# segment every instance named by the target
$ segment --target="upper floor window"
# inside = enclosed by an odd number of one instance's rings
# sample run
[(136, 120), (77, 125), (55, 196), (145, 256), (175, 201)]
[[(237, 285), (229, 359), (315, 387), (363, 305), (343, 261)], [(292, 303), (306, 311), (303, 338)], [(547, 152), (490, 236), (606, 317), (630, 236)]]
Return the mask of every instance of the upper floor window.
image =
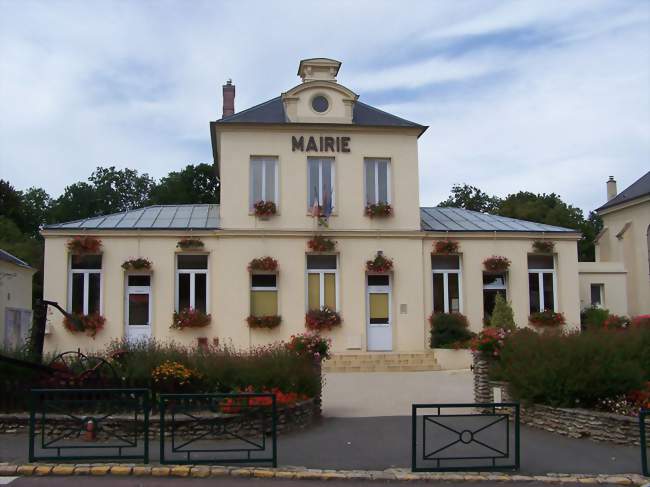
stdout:
[(314, 158), (310, 157), (308, 160), (308, 210), (317, 205), (325, 210), (327, 214), (334, 206), (334, 158)]
[(390, 190), (390, 163), (389, 159), (374, 159), (368, 158), (364, 160), (365, 168), (365, 190), (366, 204), (391, 203)]
[(261, 201), (278, 203), (278, 179), (277, 174), (278, 166), (276, 157), (251, 157), (250, 162), (250, 180), (249, 203), (249, 209), (252, 210), (255, 203)]
[(433, 309), (434, 313), (441, 313), (460, 312), (461, 308), (460, 287), (460, 260), (459, 256), (445, 255), (432, 255), (431, 260), (432, 264), (433, 282)]
[(188, 308), (199, 310), (203, 313), (207, 313), (208, 305), (208, 256), (204, 254), (177, 254), (176, 283), (176, 305), (175, 307), (177, 312)]
[(333, 310), (337, 310), (337, 255), (307, 255), (307, 287), (308, 301), (307, 305), (309, 310), (320, 309), (325, 306)]
[(530, 308), (530, 313), (540, 312), (547, 310), (556, 311), (555, 275), (554, 264), (554, 257), (546, 255), (528, 255), (528, 261)]
[(101, 313), (101, 277), (102, 255), (72, 255), (70, 263), (69, 292), (68, 309), (71, 313), (87, 315), (94, 313)]
[(277, 290), (278, 292), (277, 282), (278, 274), (251, 274), (251, 291), (250, 314), (255, 317), (274, 316), (278, 315)]

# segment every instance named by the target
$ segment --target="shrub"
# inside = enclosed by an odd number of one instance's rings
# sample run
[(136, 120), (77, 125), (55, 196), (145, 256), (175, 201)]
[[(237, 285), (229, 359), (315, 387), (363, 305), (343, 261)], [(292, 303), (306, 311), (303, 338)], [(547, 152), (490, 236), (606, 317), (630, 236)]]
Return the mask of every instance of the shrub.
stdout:
[(509, 269), (511, 262), (507, 257), (499, 256), (493, 256), (484, 260), (483, 262), (485, 270), (491, 272), (504, 272)]
[(595, 330), (589, 333), (551, 334), (539, 334), (529, 330), (521, 330), (511, 336), (504, 344), (497, 370), (498, 377), (509, 382), (513, 396), (524, 401), (563, 407), (594, 407), (600, 399), (613, 398), (643, 388), (645, 381), (650, 380), (650, 329), (634, 329), (616, 333), (606, 330)]
[(609, 310), (603, 308), (592, 306), (593, 307), (585, 308), (581, 313), (581, 323), (588, 329), (598, 329), (603, 328), (605, 322), (610, 314)]
[(178, 312), (174, 312), (172, 324), (170, 328), (174, 329), (178, 329), (203, 327), (209, 325), (211, 321), (211, 314), (206, 314), (197, 309), (190, 308), (186, 308)]
[(282, 316), (274, 315), (259, 316), (249, 315), (246, 320), (250, 328), (266, 328), (271, 329), (276, 327), (280, 325), (282, 320), (281, 317)]
[(196, 390), (198, 384), (200, 380), (200, 375), (195, 371), (177, 362), (170, 361), (166, 361), (154, 369), (151, 374), (154, 390), (158, 392), (171, 393), (175, 393), (188, 392), (192, 390)]
[(628, 317), (610, 314), (603, 324), (603, 328), (611, 330), (619, 330), (627, 328), (630, 324), (630, 320)]
[(324, 338), (317, 334), (311, 333), (307, 334), (292, 335), (287, 347), (290, 350), (302, 356), (306, 356), (315, 359), (324, 360), (330, 358), (331, 340)]
[(306, 313), (305, 322), (306, 327), (311, 330), (318, 331), (326, 329), (329, 330), (336, 326), (340, 325), (342, 322), (340, 315), (335, 311), (324, 305), (321, 309), (315, 310), (310, 310)]
[(430, 342), (431, 348), (466, 348), (469, 340), (473, 337), (473, 333), (469, 329), (469, 324), (466, 317), (459, 313), (435, 313), (430, 316), (429, 321), (431, 328), (431, 338)]
[(647, 328), (645, 327), (650, 328), (650, 314), (646, 315), (639, 315), (633, 318), (630, 324), (634, 327), (640, 328), (642, 327)]
[(516, 328), (516, 324), (514, 320), (514, 314), (510, 304), (501, 294), (497, 294), (495, 298), (495, 303), (491, 317), (490, 316), (489, 326), (506, 330), (514, 331)]
[(539, 312), (533, 313), (529, 316), (529, 323), (534, 326), (540, 328), (549, 329), (554, 328), (558, 328), (563, 325), (564, 325), (566, 321), (564, 316), (562, 313), (549, 310), (544, 310), (543, 312)]
[(390, 217), (393, 213), (393, 208), (389, 203), (383, 202), (375, 204), (367, 204), (364, 211), (365, 215), (371, 218), (380, 217)]

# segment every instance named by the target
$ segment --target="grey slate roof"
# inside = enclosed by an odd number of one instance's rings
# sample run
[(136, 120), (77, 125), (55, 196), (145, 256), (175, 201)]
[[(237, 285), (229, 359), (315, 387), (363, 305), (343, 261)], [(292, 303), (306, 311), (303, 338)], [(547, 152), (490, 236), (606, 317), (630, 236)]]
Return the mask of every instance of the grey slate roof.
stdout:
[(95, 217), (74, 221), (48, 225), (44, 226), (45, 230), (90, 229), (145, 229), (149, 230), (180, 229), (218, 229), (220, 224), (219, 213), (219, 205), (213, 204), (192, 204), (188, 205), (165, 205), (151, 206), (124, 212)]
[(516, 219), (477, 212), (458, 208), (425, 207), (420, 209), (421, 225), (422, 231), (459, 232), (490, 231), (505, 232), (550, 232), (554, 233), (567, 232), (576, 232), (576, 230), (559, 227)]
[[(232, 123), (262, 123), (277, 124), (290, 123), (284, 111), (284, 105), (280, 96), (279, 96), (268, 101), (229, 116), (220, 119), (215, 122), (221, 124)], [(376, 126), (409, 127), (419, 128), (424, 132), (427, 127), (401, 118), (383, 111), (361, 102), (357, 101), (354, 106), (353, 115), (353, 124), (364, 126)]]
[(6, 251), (0, 248), (0, 260), (11, 263), (18, 266), (31, 269), (31, 266), (27, 263)]
[(650, 194), (650, 171), (649, 171), (627, 188), (621, 192), (615, 197), (597, 209), (598, 211), (610, 208), (619, 204), (625, 203), (630, 201)]

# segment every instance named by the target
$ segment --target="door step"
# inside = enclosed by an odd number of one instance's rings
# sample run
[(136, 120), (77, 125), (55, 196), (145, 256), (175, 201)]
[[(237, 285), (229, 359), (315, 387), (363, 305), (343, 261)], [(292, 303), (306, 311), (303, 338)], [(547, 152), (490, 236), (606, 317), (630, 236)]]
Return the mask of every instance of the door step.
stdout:
[(442, 370), (436, 360), (433, 352), (393, 353), (384, 353), (368, 352), (366, 353), (341, 353), (335, 354), (328, 360), (323, 363), (323, 370), (326, 372), (401, 372), (424, 371), (431, 371)]

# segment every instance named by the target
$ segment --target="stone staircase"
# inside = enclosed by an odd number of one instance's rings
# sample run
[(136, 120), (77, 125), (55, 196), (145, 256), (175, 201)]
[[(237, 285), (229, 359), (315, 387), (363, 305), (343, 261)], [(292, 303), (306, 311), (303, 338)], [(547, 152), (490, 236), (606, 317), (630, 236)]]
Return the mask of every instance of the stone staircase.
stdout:
[(328, 360), (323, 363), (323, 368), (324, 372), (398, 372), (431, 371), (441, 370), (432, 352), (392, 353), (365, 352), (367, 353), (341, 353), (335, 354)]

